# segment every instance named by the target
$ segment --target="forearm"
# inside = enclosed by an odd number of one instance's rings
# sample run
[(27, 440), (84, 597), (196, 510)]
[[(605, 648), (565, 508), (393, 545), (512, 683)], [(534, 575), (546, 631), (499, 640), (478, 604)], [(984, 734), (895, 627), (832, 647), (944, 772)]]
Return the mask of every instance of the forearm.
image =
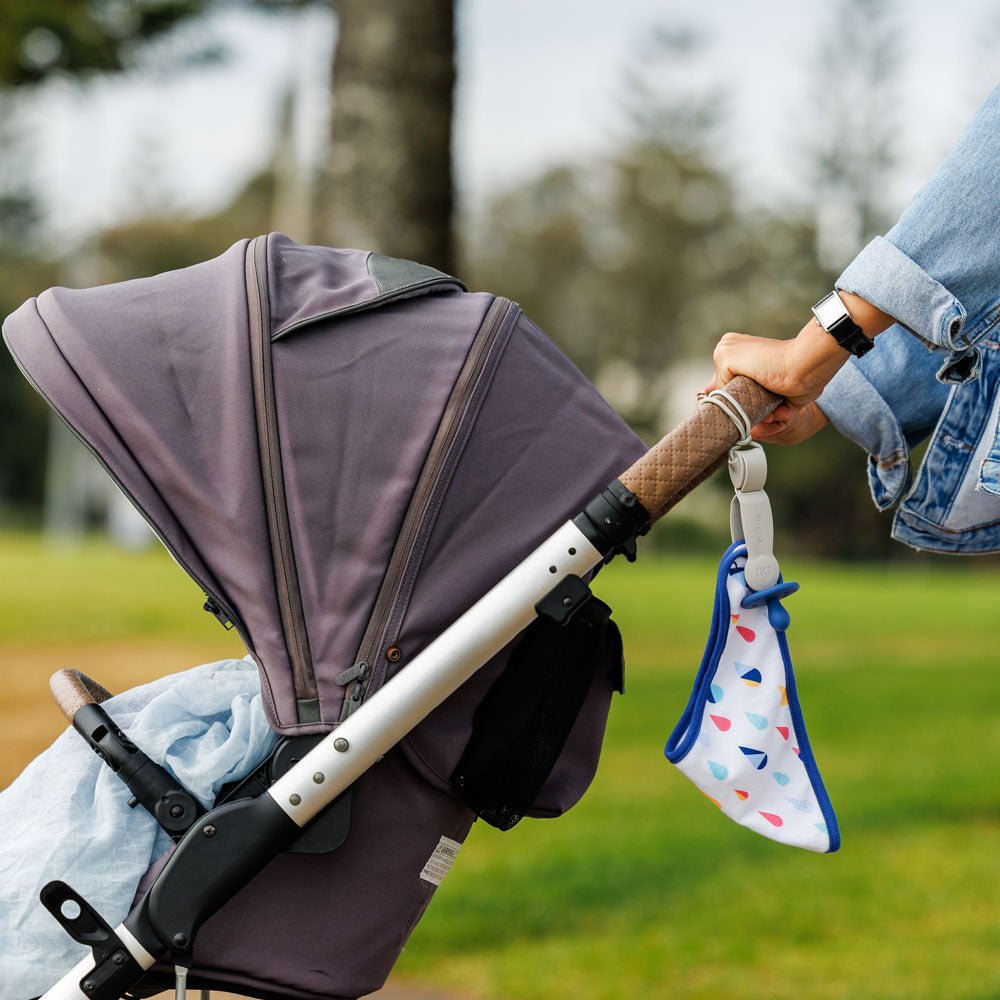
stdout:
[[(716, 373), (714, 385), (723, 385), (737, 375), (746, 375), (783, 397), (795, 408), (801, 408), (814, 401), (851, 355), (812, 317), (791, 340), (772, 340), (729, 332), (721, 340), (714, 353)], [(866, 335), (872, 338), (893, 324), (893, 318), (858, 296), (844, 293), (841, 297), (852, 318)]]
[[(812, 315), (792, 341), (791, 356), (794, 369), (787, 374), (789, 383), (782, 395), (793, 401), (808, 395), (806, 402), (814, 400), (830, 380), (851, 356)], [(893, 318), (861, 297), (850, 293), (843, 292), (839, 294), (852, 319), (869, 339), (873, 339), (895, 322)]]

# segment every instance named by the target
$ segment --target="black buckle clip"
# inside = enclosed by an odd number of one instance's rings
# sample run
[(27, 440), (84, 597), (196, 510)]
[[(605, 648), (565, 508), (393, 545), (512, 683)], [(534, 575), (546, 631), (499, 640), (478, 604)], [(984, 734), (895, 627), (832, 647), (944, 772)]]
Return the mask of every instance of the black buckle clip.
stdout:
[(80, 983), (80, 990), (92, 1000), (116, 1000), (134, 985), (144, 972), (116, 933), (90, 903), (64, 882), (53, 881), (44, 886), (40, 893), (41, 903), (75, 942), (91, 947), (94, 959), (94, 969), (84, 975)]
[(539, 617), (548, 618), (560, 625), (566, 625), (574, 614), (593, 596), (589, 587), (579, 576), (570, 574), (565, 577), (535, 605), (535, 610)]

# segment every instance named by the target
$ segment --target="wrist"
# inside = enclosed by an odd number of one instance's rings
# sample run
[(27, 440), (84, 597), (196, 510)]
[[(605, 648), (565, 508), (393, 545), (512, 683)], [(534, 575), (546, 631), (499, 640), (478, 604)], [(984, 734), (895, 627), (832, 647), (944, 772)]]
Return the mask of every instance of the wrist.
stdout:
[(789, 369), (798, 373), (801, 384), (800, 391), (794, 395), (806, 397), (806, 401), (814, 400), (851, 355), (813, 317), (789, 344), (794, 363)]

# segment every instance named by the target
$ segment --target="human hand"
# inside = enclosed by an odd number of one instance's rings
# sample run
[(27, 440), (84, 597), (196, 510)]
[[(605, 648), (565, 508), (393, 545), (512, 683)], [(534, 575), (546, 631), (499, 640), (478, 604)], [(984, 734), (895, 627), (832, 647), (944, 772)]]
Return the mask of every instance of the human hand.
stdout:
[[(766, 424), (768, 429), (760, 428), (759, 439), (789, 444), (805, 439), (826, 424), (826, 418), (818, 408), (803, 416), (799, 413), (813, 404), (827, 384), (851, 355), (812, 317), (792, 340), (778, 340), (731, 332), (722, 337), (713, 354), (715, 375), (705, 391), (722, 387), (738, 374), (747, 376), (785, 399)], [(857, 295), (841, 291), (840, 296), (851, 317), (868, 337), (874, 337), (893, 323), (893, 318)]]
[(752, 430), (753, 440), (787, 446), (799, 444), (816, 433), (828, 424), (828, 419), (816, 402), (811, 402), (800, 408), (795, 408), (783, 401), (776, 409)]
[(722, 387), (738, 375), (745, 375), (785, 399), (785, 421), (791, 419), (791, 412), (802, 409), (815, 400), (829, 381), (850, 356), (834, 339), (813, 321), (791, 340), (778, 340), (731, 332), (722, 337), (712, 354), (716, 374), (705, 391)]

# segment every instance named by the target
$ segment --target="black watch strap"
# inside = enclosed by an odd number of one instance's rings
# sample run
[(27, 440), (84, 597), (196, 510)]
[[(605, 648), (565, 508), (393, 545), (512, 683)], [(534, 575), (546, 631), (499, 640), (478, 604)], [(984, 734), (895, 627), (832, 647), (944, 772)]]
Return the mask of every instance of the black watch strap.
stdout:
[(861, 357), (874, 347), (874, 340), (866, 336), (862, 330), (852, 319), (838, 293), (835, 289), (817, 302), (812, 309), (817, 322), (836, 340), (838, 344), (856, 357)]

